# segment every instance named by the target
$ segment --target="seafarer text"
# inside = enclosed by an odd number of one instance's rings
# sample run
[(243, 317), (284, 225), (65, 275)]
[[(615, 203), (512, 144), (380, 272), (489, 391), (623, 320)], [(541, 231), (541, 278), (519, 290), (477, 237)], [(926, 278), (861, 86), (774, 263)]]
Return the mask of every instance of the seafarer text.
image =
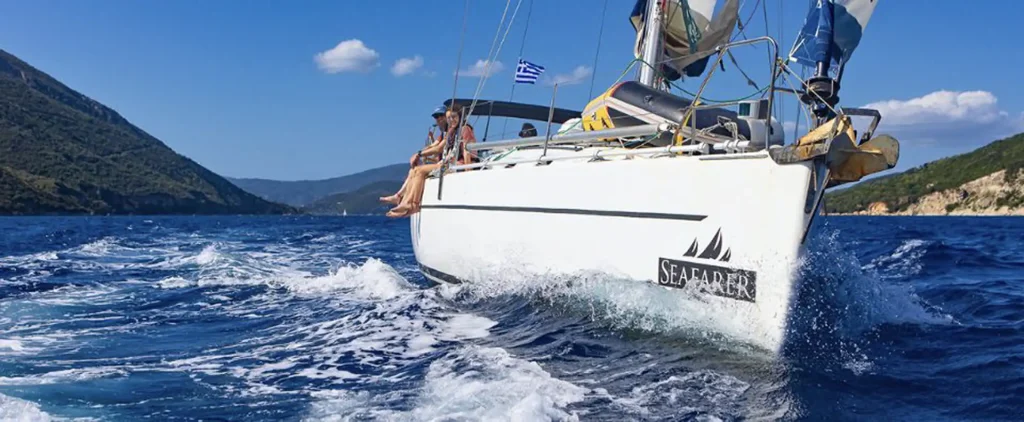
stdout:
[(685, 289), (695, 289), (702, 292), (737, 300), (755, 302), (756, 294), (756, 273), (751, 271), (709, 265), (663, 258), (659, 258), (659, 284), (670, 287)]

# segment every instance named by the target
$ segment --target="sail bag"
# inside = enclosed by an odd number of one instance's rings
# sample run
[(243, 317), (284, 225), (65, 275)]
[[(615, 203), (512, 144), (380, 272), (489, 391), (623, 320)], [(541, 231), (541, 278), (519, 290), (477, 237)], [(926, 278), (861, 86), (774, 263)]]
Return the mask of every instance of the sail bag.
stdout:
[[(663, 0), (665, 4), (663, 8), (664, 14), (662, 34), (664, 38), (662, 63), (657, 70), (662, 73), (667, 80), (674, 81), (686, 76), (693, 77), (701, 75), (707, 67), (709, 57), (715, 53), (715, 48), (728, 43), (738, 20), (739, 0), (727, 0), (719, 13), (715, 15), (714, 10), (718, 0)], [(646, 18), (647, 2), (656, 0), (637, 0), (629, 19), (637, 33), (635, 52), (637, 58), (642, 57)]]

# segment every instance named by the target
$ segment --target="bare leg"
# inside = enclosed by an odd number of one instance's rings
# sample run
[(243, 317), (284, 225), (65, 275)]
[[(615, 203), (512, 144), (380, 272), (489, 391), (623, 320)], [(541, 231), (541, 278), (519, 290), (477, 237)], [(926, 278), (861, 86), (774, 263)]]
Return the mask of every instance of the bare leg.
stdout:
[(417, 167), (409, 179), (408, 188), (404, 195), (400, 204), (386, 214), (390, 217), (403, 217), (413, 213), (418, 212), (426, 179), (430, 172), (439, 167), (439, 165), (434, 164)]
[(409, 184), (409, 182), (415, 172), (415, 168), (411, 168), (402, 186), (395, 194), (388, 196), (379, 198), (380, 202), (392, 203), (390, 204), (398, 205), (405, 194)]

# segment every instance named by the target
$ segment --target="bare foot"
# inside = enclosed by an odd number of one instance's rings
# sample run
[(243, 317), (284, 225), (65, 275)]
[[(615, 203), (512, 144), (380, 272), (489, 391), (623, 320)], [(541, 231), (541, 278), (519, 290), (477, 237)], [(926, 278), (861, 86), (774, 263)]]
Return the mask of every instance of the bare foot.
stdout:
[(382, 202), (390, 203), (396, 205), (400, 204), (401, 198), (399, 195), (395, 194), (393, 195), (384, 197), (380, 197), (379, 200)]
[(408, 205), (401, 205), (394, 208), (389, 211), (385, 216), (398, 218), (407, 216), (411, 212), (412, 207)]

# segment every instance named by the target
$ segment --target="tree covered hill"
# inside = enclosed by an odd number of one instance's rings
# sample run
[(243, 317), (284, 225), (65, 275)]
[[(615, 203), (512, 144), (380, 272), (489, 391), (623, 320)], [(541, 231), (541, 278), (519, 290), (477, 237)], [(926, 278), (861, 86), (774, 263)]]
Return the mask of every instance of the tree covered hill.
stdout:
[(0, 214), (269, 214), (295, 212), (294, 208), (264, 200), (245, 191), (188, 158), (178, 154), (160, 141), (127, 121), (115, 111), (72, 89), (7, 52), (0, 49)]
[(1021, 183), (1017, 180), (1024, 165), (1024, 132), (1008, 138), (996, 141), (968, 153), (940, 159), (892, 176), (865, 181), (851, 187), (827, 193), (825, 199), (826, 211), (837, 213), (849, 213), (865, 211), (873, 204), (884, 203), (889, 212), (899, 212), (915, 206), (926, 196), (953, 190), (965, 196), (947, 204), (947, 212), (955, 210), (959, 205), (968, 203), (968, 190), (959, 190), (965, 184), (1003, 171), (998, 196), (991, 205), (1013, 209), (1024, 206), (1024, 198), (1020, 197), (1015, 186)]

